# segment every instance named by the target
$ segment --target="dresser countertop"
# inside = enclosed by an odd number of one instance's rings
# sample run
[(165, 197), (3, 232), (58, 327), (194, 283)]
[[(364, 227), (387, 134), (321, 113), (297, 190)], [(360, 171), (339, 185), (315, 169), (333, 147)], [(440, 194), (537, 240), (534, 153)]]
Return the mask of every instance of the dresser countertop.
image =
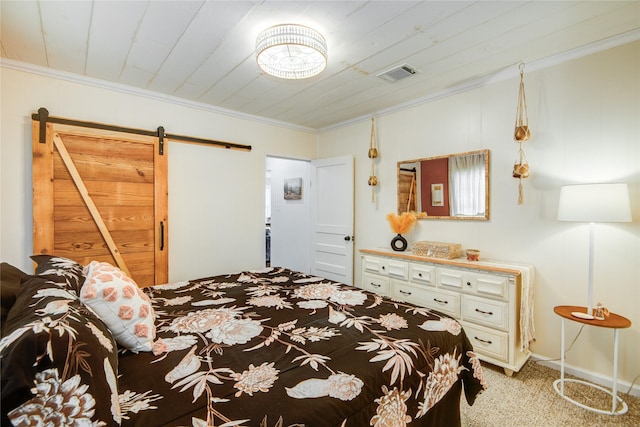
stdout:
[(491, 272), (495, 272), (509, 274), (517, 276), (521, 276), (521, 268), (534, 268), (530, 265), (498, 260), (491, 260), (469, 261), (465, 258), (448, 259), (427, 257), (413, 254), (411, 251), (400, 252), (384, 248), (374, 248), (372, 249), (360, 249), (360, 253), (374, 255), (391, 257), (408, 260), (427, 262), (449, 266), (469, 268)]

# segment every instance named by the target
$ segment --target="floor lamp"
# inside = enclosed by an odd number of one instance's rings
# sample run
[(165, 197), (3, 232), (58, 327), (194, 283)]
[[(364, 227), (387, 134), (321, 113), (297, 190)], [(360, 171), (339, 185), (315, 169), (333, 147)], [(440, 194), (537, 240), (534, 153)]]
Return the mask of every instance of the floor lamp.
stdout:
[(573, 316), (585, 319), (593, 319), (593, 269), (595, 222), (628, 222), (632, 221), (627, 184), (616, 184), (593, 184), (569, 185), (561, 187), (557, 220), (563, 221), (589, 222), (589, 261), (588, 284), (588, 303), (586, 313), (578, 312), (571, 312)]

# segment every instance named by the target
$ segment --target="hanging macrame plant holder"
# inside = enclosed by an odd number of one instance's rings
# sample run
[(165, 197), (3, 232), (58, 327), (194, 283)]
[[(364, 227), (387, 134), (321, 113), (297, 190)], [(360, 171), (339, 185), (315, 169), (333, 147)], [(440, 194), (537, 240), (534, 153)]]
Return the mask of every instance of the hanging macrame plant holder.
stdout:
[(522, 147), (522, 143), (520, 143), (520, 147), (517, 159), (514, 163), (513, 172), (513, 177), (519, 179), (519, 186), (518, 205), (523, 204), (523, 185), (522, 180), (529, 177), (529, 167), (524, 151)]
[(528, 115), (525, 90), (524, 85), (524, 64), (520, 64), (520, 81), (514, 133), (514, 139), (519, 145), (519, 149), (518, 156), (514, 164), (513, 173), (513, 177), (519, 179), (519, 185), (518, 206), (524, 203), (524, 193), (522, 180), (528, 178), (530, 174), (529, 166), (523, 148), (523, 143), (529, 140), (531, 135), (528, 120)]
[(375, 174), (375, 160), (378, 156), (378, 151), (376, 147), (376, 141), (374, 119), (372, 115), (371, 122), (371, 129), (370, 144), (368, 152), (368, 156), (371, 160), (371, 168), (370, 175), (368, 181), (368, 185), (372, 187), (372, 203), (376, 202), (375, 201), (375, 191), (374, 187), (378, 185), (378, 180)]

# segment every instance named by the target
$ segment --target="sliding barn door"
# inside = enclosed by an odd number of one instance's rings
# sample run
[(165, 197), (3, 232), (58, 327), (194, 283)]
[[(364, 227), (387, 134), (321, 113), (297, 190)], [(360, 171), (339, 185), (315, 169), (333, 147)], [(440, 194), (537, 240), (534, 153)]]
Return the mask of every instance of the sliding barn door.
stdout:
[(46, 138), (40, 142), (40, 122), (33, 120), (33, 189), (34, 253), (55, 255), (72, 259), (84, 265), (93, 260), (104, 261), (117, 266), (127, 273), (142, 287), (168, 282), (167, 173), (166, 143), (161, 155), (157, 137), (50, 123), (46, 124)]

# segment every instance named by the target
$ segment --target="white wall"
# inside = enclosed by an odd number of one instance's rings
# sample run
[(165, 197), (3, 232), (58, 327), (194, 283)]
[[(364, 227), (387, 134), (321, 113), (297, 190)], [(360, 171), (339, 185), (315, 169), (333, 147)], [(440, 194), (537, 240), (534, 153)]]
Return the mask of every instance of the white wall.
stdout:
[[(525, 83), (532, 137), (524, 146), (532, 172), (524, 184), (524, 205), (517, 205), (517, 180), (510, 175), (519, 148), (512, 138), (519, 80), (516, 66), (511, 79), (377, 118), (376, 123), (380, 157), (377, 167), (379, 182), (376, 203), (371, 203), (370, 188), (367, 184), (370, 162), (367, 157), (370, 129), (369, 121), (322, 133), (319, 157), (356, 153), (356, 249), (388, 246), (393, 234), (385, 218), (386, 213), (396, 211), (396, 162), (403, 160), (488, 148), (490, 152), (490, 200), (491, 218), (488, 222), (421, 220), (408, 237), (408, 241), (430, 240), (460, 243), (466, 248), (480, 248), (482, 257), (530, 263), (536, 267), (535, 311), (537, 342), (532, 345), (533, 352), (548, 358), (559, 358), (560, 340), (560, 319), (552, 312), (555, 305), (586, 305), (588, 262), (588, 224), (557, 222), (556, 214), (560, 186), (569, 183), (596, 182), (625, 182), (629, 183), (633, 223), (601, 224), (596, 225), (595, 282), (594, 302), (600, 301), (611, 310), (630, 319), (633, 327), (621, 331), (620, 378), (629, 384), (640, 372), (640, 226), (640, 42), (627, 45), (530, 73), (525, 70)], [(584, 371), (611, 377), (613, 337), (610, 329), (586, 328), (567, 357), (567, 362)], [(572, 321), (567, 330), (568, 337), (573, 337), (580, 327)], [(356, 281), (360, 281), (360, 259), (356, 258)]]
[[(268, 157), (267, 166), (272, 172), (272, 208), (271, 231), (271, 266), (286, 267), (298, 271), (309, 273), (310, 239), (310, 163), (307, 161)], [(302, 200), (284, 200), (284, 179), (302, 177)]]
[(0, 258), (28, 272), (33, 266), (28, 256), (32, 254), (31, 115), (41, 107), (48, 108), (50, 115), (152, 130), (163, 125), (167, 133), (193, 136), (252, 145), (252, 152), (245, 152), (174, 142), (168, 143), (169, 169), (169, 276), (172, 281), (225, 273), (264, 266), (264, 212), (265, 158), (267, 154), (285, 157), (314, 159), (317, 152), (317, 136), (312, 133), (231, 116), (139, 95), (135, 95), (2, 67), (1, 72), (1, 130), (0, 153), (1, 159)]

